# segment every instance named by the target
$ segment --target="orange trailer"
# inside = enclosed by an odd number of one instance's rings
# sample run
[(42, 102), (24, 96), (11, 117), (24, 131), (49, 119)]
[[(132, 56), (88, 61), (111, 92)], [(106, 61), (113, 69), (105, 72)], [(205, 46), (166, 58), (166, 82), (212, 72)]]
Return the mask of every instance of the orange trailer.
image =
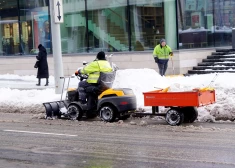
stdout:
[[(157, 90), (148, 92), (144, 92), (144, 105), (147, 106), (152, 106), (152, 113), (137, 113), (140, 115), (150, 115), (165, 116), (166, 122), (171, 125), (179, 125), (184, 122), (193, 122), (196, 120), (198, 116), (197, 107), (213, 104), (215, 101), (215, 90), (213, 89), (193, 89), (192, 91), (176, 92), (164, 92), (161, 90)], [(158, 108), (159, 106), (163, 106), (171, 108), (167, 111), (167, 112), (163, 114), (158, 112)]]

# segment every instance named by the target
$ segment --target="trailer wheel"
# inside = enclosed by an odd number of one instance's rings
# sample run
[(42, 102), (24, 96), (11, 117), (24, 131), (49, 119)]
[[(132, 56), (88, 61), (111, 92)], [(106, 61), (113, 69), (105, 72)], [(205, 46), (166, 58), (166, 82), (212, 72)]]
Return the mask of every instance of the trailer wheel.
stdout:
[(167, 111), (165, 118), (167, 123), (171, 125), (172, 126), (181, 125), (179, 124), (183, 123), (184, 119), (184, 115), (183, 113), (178, 110), (180, 109), (175, 108), (171, 108), (171, 109)]
[(72, 104), (73, 105), (69, 105), (68, 108), (68, 115), (71, 120), (76, 120), (77, 119), (78, 120), (82, 118), (83, 114), (82, 110), (80, 109), (78, 105)]
[(184, 114), (184, 122), (187, 123), (192, 123), (196, 120), (198, 116), (198, 112), (196, 108), (197, 107), (186, 107), (182, 108), (182, 110)]
[(104, 121), (109, 122), (113, 122), (116, 118), (116, 112), (115, 108), (110, 105), (105, 105), (101, 107), (99, 111), (100, 115), (100, 118)]

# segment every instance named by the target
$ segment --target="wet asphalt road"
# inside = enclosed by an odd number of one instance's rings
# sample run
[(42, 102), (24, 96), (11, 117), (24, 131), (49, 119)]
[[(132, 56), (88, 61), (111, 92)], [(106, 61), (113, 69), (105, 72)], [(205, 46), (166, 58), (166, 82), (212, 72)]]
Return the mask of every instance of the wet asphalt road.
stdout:
[(92, 121), (82, 121), (52, 120), (21, 118), (24, 114), (19, 114), (13, 118), (5, 119), (1, 118), (0, 125), (0, 167), (16, 168), (40, 168), (44, 167), (51, 168), (235, 168), (235, 138), (234, 123), (197, 123), (175, 127), (167, 125), (164, 121), (155, 121), (150, 119), (146, 119), (147, 125), (142, 127), (138, 124), (144, 119), (132, 119), (137, 125), (130, 125), (130, 119), (124, 122), (109, 123), (105, 123), (98, 120)]

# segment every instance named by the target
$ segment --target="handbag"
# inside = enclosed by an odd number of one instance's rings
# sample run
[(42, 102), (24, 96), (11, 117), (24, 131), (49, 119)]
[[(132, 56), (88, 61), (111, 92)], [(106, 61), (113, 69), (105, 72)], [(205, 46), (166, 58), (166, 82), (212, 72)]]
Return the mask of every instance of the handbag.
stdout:
[(39, 66), (39, 61), (36, 61), (35, 66), (34, 64), (34, 68), (38, 68)]

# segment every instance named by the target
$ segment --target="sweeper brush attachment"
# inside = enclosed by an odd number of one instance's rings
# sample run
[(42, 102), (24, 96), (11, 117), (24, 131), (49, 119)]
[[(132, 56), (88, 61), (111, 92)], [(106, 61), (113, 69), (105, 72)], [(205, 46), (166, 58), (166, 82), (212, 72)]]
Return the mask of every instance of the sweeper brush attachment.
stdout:
[(52, 102), (48, 102), (44, 103), (43, 104), (46, 110), (46, 118), (61, 118), (62, 113), (63, 113), (62, 109), (67, 109), (67, 107), (68, 103), (65, 101), (56, 101)]
[(43, 103), (44, 106), (46, 110), (46, 118), (61, 118), (61, 114), (62, 115), (65, 113), (67, 113), (68, 103), (69, 105), (70, 101), (68, 101), (68, 96), (66, 93), (66, 99), (64, 100), (62, 100), (63, 93), (65, 85), (66, 78), (68, 78), (68, 82), (67, 89), (68, 91), (69, 81), (70, 83), (70, 78), (73, 78), (73, 76), (69, 76), (71, 77), (60, 77), (60, 79), (63, 79), (63, 86), (62, 90), (61, 99), (60, 101), (48, 102)]

